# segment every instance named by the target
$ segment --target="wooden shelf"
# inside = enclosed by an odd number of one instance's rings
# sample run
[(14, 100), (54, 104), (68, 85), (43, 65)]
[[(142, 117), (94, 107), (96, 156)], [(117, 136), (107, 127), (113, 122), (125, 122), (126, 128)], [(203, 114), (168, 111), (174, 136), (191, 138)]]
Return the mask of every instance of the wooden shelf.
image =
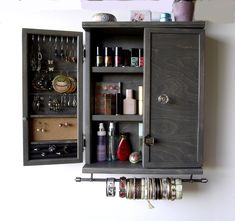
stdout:
[(120, 73), (124, 74), (129, 73), (143, 73), (143, 67), (92, 67), (92, 73), (104, 73), (108, 74), (109, 73), (111, 74), (116, 73)]
[(143, 121), (143, 117), (140, 115), (92, 115), (92, 120), (95, 121), (118, 121), (135, 122), (141, 122)]
[(179, 169), (173, 168), (167, 168), (151, 169), (143, 168), (141, 162), (136, 164), (133, 164), (128, 161), (116, 161), (108, 162), (110, 161), (106, 161), (104, 162), (100, 162), (89, 164), (85, 164), (82, 170), (83, 173), (95, 173), (116, 174), (149, 174), (153, 175), (160, 174), (171, 174), (169, 175), (175, 174), (173, 175), (179, 174), (183, 174), (187, 175), (194, 174), (202, 174), (202, 168), (177, 168)]
[(31, 141), (30, 143), (31, 145), (46, 144), (55, 144), (53, 143), (66, 144), (77, 143), (77, 140), (48, 140), (44, 141)]
[(59, 115), (53, 114), (47, 114), (49, 115), (45, 114), (40, 114), (42, 115), (38, 114), (34, 114), (29, 116), (31, 118), (77, 118), (77, 115), (75, 114), (63, 114), (65, 115), (61, 114), (57, 114)]

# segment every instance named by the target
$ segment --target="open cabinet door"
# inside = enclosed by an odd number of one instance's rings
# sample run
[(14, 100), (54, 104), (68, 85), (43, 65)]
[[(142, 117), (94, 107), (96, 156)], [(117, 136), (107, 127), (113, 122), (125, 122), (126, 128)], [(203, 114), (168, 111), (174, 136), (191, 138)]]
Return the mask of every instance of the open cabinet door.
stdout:
[(83, 81), (83, 36), (82, 32), (61, 31), (32, 29), (22, 29), (23, 53), (23, 136), (24, 158), (24, 165), (58, 164), (67, 163), (75, 163), (83, 161), (83, 135), (82, 131), (83, 115), (82, 111), (83, 101), (82, 89)]
[(203, 71), (204, 29), (159, 29), (145, 29), (145, 77), (144, 81), (145, 89), (145, 108), (144, 125), (145, 137), (143, 167), (147, 168), (199, 168), (202, 166), (203, 124), (203, 86), (204, 76)]

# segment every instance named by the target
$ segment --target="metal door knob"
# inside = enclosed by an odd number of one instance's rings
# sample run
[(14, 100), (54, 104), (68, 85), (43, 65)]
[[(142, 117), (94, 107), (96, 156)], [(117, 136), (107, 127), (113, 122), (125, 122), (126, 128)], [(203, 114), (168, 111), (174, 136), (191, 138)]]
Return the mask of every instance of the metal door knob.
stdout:
[(167, 104), (168, 103), (170, 99), (169, 99), (168, 95), (164, 94), (163, 94), (159, 96), (157, 100), (159, 103), (163, 104)]

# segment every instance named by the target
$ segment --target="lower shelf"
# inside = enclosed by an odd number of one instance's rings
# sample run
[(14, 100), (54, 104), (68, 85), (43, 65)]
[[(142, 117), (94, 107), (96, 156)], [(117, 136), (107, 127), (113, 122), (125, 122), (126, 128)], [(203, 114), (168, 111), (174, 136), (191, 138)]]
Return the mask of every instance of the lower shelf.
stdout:
[(173, 174), (171, 175), (182, 174), (188, 175), (195, 174), (199, 174), (197, 175), (203, 174), (203, 172), (202, 168), (187, 168), (167, 169), (147, 169), (143, 168), (141, 163), (133, 164), (132, 164), (128, 161), (120, 161), (110, 162), (107, 161), (103, 162), (89, 164), (85, 164), (82, 170), (83, 173), (89, 173), (118, 174)]
[(74, 157), (75, 158), (65, 158), (49, 159), (37, 159), (29, 160), (26, 162), (24, 162), (24, 166), (41, 165), (58, 164), (76, 163), (78, 163), (81, 161), (78, 158)]

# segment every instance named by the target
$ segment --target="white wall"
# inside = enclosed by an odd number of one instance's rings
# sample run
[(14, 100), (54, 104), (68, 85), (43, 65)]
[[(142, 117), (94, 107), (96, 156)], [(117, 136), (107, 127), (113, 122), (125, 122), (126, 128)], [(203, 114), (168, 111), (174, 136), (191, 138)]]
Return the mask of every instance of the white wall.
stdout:
[[(41, 1), (43, 5), (33, 4), (28, 1), (16, 1), (10, 0), (4, 7), (0, 1), (0, 93), (1, 117), (0, 126), (2, 127), (0, 149), (0, 220), (9, 221), (15, 220), (34, 221), (61, 221), (94, 220), (109, 219), (113, 221), (128, 220), (177, 220), (205, 221), (209, 220), (218, 221), (224, 220), (229, 221), (234, 220), (235, 191), (235, 178), (234, 174), (235, 162), (235, 150), (234, 146), (235, 130), (235, 101), (234, 97), (235, 67), (235, 29), (234, 18), (235, 4), (234, 0), (222, 1), (217, 0), (211, 1), (199, 1), (196, 10), (196, 19), (204, 19), (212, 21), (207, 24), (206, 59), (205, 148), (205, 159), (204, 176), (209, 179), (209, 184), (184, 184), (184, 198), (180, 201), (154, 201), (155, 209), (149, 210), (146, 201), (130, 201), (116, 197), (112, 199), (105, 197), (105, 183), (74, 183), (75, 176), (87, 176), (81, 173), (82, 165), (75, 164), (65, 165), (39, 166), (23, 167), (22, 128), (22, 58), (21, 31), (22, 27), (68, 30), (82, 30), (80, 21), (89, 20), (94, 12), (81, 10), (78, 1), (72, 1), (76, 10), (68, 10), (74, 7), (66, 4), (71, 1), (56, 1), (60, 3), (55, 5), (55, 0)], [(129, 20), (129, 9), (113, 12), (119, 20)]]

